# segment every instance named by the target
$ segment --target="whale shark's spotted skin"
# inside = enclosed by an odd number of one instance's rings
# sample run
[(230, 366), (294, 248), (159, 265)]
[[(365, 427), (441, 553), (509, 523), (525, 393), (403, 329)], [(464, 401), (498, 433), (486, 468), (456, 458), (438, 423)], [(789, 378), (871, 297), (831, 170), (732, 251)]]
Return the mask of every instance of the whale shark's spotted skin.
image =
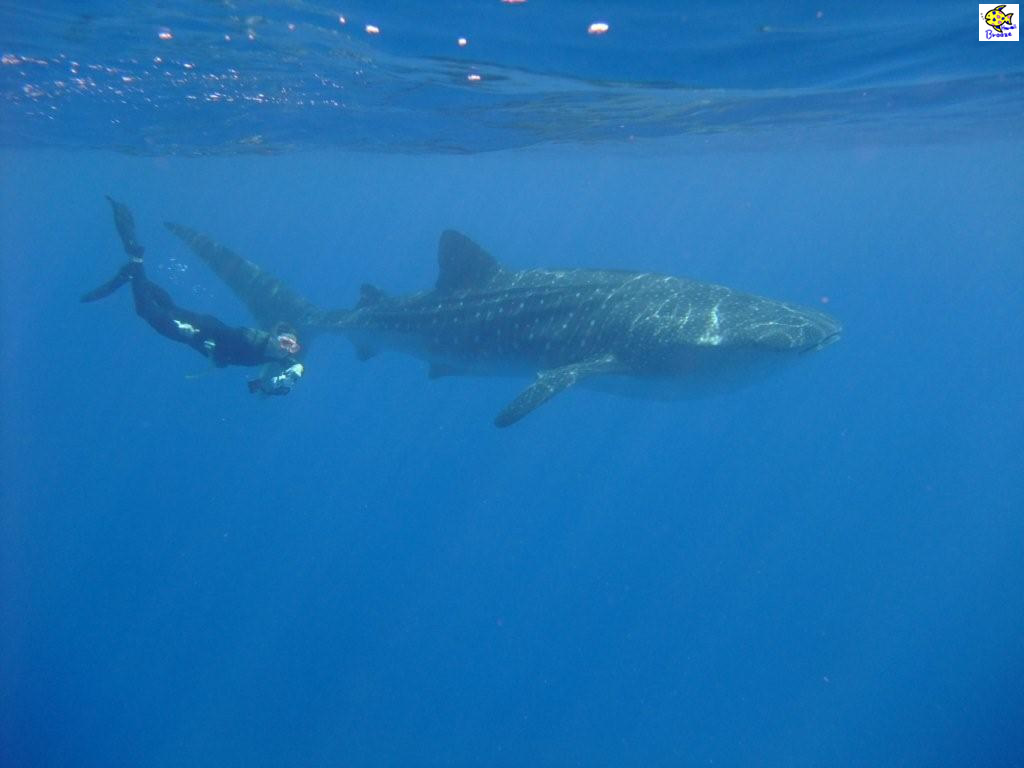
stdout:
[(521, 359), (541, 368), (557, 367), (611, 351), (624, 364), (643, 365), (648, 373), (673, 372), (680, 344), (695, 348), (729, 348), (754, 346), (785, 351), (811, 349), (839, 330), (834, 320), (823, 314), (706, 283), (652, 274), (580, 269), (563, 271), (534, 270), (504, 274), (478, 289), (453, 292), (429, 292), (394, 298), (386, 297), (334, 320), (336, 329), (371, 340), (374, 334), (409, 337), (428, 357), (471, 366), (497, 359)]
[[(824, 313), (694, 280), (653, 274), (608, 270), (507, 270), (466, 236), (446, 230), (439, 246), (440, 274), (432, 291), (392, 297), (368, 285), (355, 309), (317, 312), (307, 303), (244, 259), (229, 264), (222, 255), (227, 249), (195, 248), (265, 322), (284, 320), (311, 331), (337, 332), (352, 339), (364, 360), (381, 348), (395, 348), (429, 361), (431, 376), (537, 373), (537, 380), (497, 416), (499, 427), (514, 423), (551, 397), (576, 383), (638, 396), (667, 398), (708, 395), (753, 381), (805, 353), (818, 349), (839, 338), (840, 324)], [(196, 247), (196, 235), (177, 227), (178, 233)]]

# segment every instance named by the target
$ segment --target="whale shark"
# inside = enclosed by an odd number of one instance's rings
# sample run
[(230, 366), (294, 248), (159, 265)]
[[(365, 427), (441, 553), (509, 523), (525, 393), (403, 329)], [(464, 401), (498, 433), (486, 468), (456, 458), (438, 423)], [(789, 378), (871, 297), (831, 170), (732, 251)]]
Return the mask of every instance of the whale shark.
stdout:
[(557, 395), (578, 386), (635, 397), (666, 399), (705, 397), (749, 385), (837, 341), (842, 331), (838, 321), (823, 312), (693, 279), (651, 273), (601, 269), (509, 269), (467, 236), (451, 229), (441, 234), (438, 250), (439, 274), (432, 289), (405, 295), (390, 295), (374, 285), (364, 284), (354, 308), (325, 310), (306, 300), (278, 278), (202, 234), (176, 224), (168, 225), (232, 290), (266, 328), (283, 321), (295, 327), (308, 346), (310, 338), (326, 333), (344, 335), (354, 344), (360, 360), (368, 360), (384, 349), (394, 349), (426, 361), (429, 376), (533, 376), (532, 382), (499, 412), (493, 423), (500, 428), (514, 424)]

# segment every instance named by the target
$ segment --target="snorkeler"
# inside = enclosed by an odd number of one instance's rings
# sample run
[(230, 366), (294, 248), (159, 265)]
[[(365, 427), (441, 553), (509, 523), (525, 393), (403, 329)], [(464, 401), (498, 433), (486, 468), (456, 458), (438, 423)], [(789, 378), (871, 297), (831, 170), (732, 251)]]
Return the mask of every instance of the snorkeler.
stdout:
[(189, 346), (208, 358), (218, 367), (233, 365), (246, 366), (266, 365), (261, 376), (248, 382), (249, 392), (267, 395), (286, 395), (305, 371), (298, 358), (301, 348), (295, 330), (288, 323), (279, 322), (269, 331), (246, 327), (230, 327), (215, 317), (186, 310), (175, 305), (169, 294), (146, 276), (143, 264), (144, 248), (136, 241), (133, 217), (129, 208), (107, 196), (113, 210), (115, 224), (129, 260), (110, 280), (82, 296), (81, 302), (92, 302), (106, 297), (131, 281), (136, 313), (161, 335)]

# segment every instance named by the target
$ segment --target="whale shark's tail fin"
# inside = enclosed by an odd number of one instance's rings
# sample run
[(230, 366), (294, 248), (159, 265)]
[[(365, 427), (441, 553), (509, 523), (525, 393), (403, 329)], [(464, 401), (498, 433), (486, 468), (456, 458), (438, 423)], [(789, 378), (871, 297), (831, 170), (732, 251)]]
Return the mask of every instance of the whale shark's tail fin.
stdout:
[(189, 228), (167, 221), (164, 225), (182, 240), (225, 282), (250, 311), (262, 327), (269, 330), (281, 323), (285, 323), (298, 329), (305, 340), (322, 325), (323, 310), (297, 293), (278, 278), (208, 237)]

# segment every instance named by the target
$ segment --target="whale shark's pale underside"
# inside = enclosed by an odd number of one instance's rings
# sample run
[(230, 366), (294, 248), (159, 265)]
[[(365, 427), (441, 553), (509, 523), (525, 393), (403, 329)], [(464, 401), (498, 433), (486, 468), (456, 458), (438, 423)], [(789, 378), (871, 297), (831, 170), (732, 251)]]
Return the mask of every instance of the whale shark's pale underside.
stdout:
[(367, 284), (353, 309), (323, 310), (291, 290), (284, 282), (205, 236), (181, 226), (168, 224), (227, 284), (266, 329), (284, 321), (295, 327), (308, 346), (310, 337), (327, 332), (347, 336), (355, 345), (360, 359), (369, 359), (380, 349), (393, 348), (426, 360), (431, 378), (452, 375), (535, 375), (535, 380), (498, 414), (495, 424), (508, 427), (562, 391), (578, 385), (642, 397), (673, 398), (703, 396), (740, 387), (839, 339), (840, 323), (824, 313), (690, 279), (627, 271), (578, 269), (510, 271), (466, 236), (449, 229), (440, 236), (438, 280), (433, 290), (393, 297)]

